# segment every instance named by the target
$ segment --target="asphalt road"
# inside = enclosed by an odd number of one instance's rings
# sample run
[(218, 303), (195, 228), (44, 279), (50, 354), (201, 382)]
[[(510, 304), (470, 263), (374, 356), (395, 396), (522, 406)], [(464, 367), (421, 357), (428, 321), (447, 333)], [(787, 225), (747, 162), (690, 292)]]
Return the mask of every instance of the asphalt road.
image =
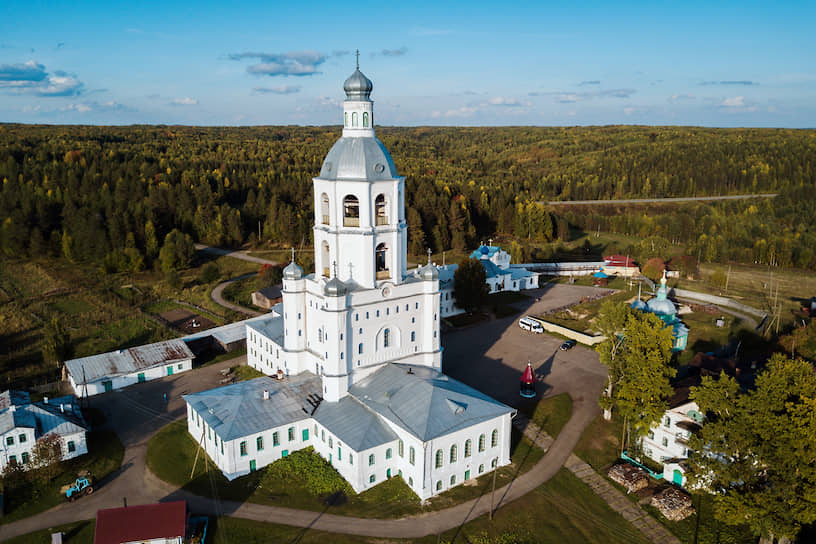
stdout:
[(230, 250), (209, 246), (203, 244), (195, 243), (195, 249), (202, 252), (218, 256), (227, 256), (250, 262), (261, 264), (268, 264), (273, 266), (277, 266), (281, 263), (274, 261), (248, 255), (244, 250)]
[[(270, 521), (323, 531), (389, 538), (415, 538), (452, 529), (489, 511), (489, 497), (472, 500), (445, 510), (399, 519), (366, 519), (248, 503), (218, 502), (181, 491), (159, 480), (146, 469), (145, 456), (150, 437), (167, 423), (185, 416), (185, 407), (180, 395), (218, 386), (221, 377), (220, 370), (236, 364), (241, 359), (229, 361), (93, 397), (90, 404), (106, 413), (108, 426), (115, 430), (126, 448), (122, 468), (100, 485), (94, 494), (73, 503), (65, 503), (41, 514), (0, 527), (0, 540), (77, 520), (94, 518), (97, 509), (121, 506), (125, 497), (130, 505), (180, 499), (186, 499), (192, 512), (213, 515), (226, 515), (262, 521)], [(558, 351), (562, 339), (521, 330), (516, 323), (519, 316), (561, 306), (596, 290), (590, 287), (549, 285), (534, 293), (543, 299), (519, 304), (517, 316), (487, 322), (443, 335), (443, 370), (458, 379), (513, 406), (520, 407), (522, 400), (518, 393), (521, 373), (528, 360), (533, 362), (537, 377), (539, 398), (566, 392), (573, 398), (573, 415), (541, 461), (521, 478), (497, 490), (498, 508), (523, 496), (551, 478), (566, 461), (585, 428), (599, 412), (597, 401), (607, 373), (594, 351), (580, 346), (566, 352)], [(165, 406), (161, 396), (168, 393), (169, 403)]]
[(254, 273), (250, 273), (224, 281), (212, 289), (211, 293), (211, 297), (213, 301), (225, 308), (253, 317), (262, 315), (261, 313), (230, 302), (223, 298), (223, 290), (230, 284), (237, 281), (254, 276)]

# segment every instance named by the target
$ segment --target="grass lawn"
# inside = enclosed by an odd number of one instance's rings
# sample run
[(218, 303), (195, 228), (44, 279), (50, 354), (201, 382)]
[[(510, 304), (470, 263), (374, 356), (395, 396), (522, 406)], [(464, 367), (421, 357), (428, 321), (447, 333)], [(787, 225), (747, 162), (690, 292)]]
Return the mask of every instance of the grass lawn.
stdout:
[(63, 532), (63, 538), (62, 542), (66, 544), (93, 544), (94, 540), (95, 520), (85, 520), (51, 528), (31, 533), (4, 541), (8, 544), (20, 544), (45, 543), (50, 542), (52, 533)]
[(597, 471), (604, 475), (606, 471), (620, 456), (621, 433), (623, 426), (623, 420), (613, 410), (613, 419), (608, 422), (604, 420), (602, 415), (598, 415), (584, 431), (574, 451), (576, 455), (589, 464)]
[(235, 304), (249, 308), (259, 308), (252, 303), (251, 294), (259, 289), (257, 275), (233, 282), (226, 286), (222, 293), (226, 300)]
[[(457, 543), (494, 544), (646, 544), (647, 542), (638, 531), (615, 512), (587, 486), (565, 469), (561, 469), (552, 479), (517, 501), (504, 505), (496, 511), (492, 522), (485, 515), (440, 535), (432, 535), (410, 541), (419, 544)], [(260, 543), (264, 542), (339, 543), (368, 543), (373, 544), (404, 543), (408, 540), (362, 537), (328, 533), (274, 524), (268, 524), (233, 518), (219, 518), (215, 524), (210, 543), (228, 542)]]
[(598, 313), (601, 306), (606, 300), (612, 300), (618, 302), (624, 302), (636, 294), (636, 290), (634, 295), (627, 290), (622, 290), (609, 296), (598, 299), (590, 302), (580, 303), (571, 307), (567, 310), (556, 312), (541, 316), (541, 319), (566, 327), (579, 332), (593, 331), (594, 318)]
[(9, 523), (44, 511), (66, 501), (60, 492), (61, 486), (73, 482), (80, 470), (88, 470), (95, 478), (95, 487), (104, 486), (104, 478), (121, 466), (124, 452), (123, 446), (114, 433), (106, 431), (94, 431), (87, 434), (89, 453), (64, 463), (62, 472), (46, 484), (35, 481), (11, 493), (6, 493), (5, 516), (0, 519), (0, 523)]
[[(318, 511), (323, 511), (325, 495), (314, 495), (307, 490), (311, 482), (297, 483), (288, 478), (284, 481), (264, 478), (269, 469), (263, 469), (230, 482), (207, 460), (210, 470), (215, 470), (214, 485), (210, 480), (204, 468), (204, 459), (200, 457), (193, 478), (189, 478), (196, 452), (196, 444), (186, 431), (186, 420), (171, 423), (154, 436), (148, 447), (147, 464), (159, 478), (199, 495), (211, 496), (215, 484), (219, 498), (223, 500), (245, 501)], [(394, 477), (371, 489), (359, 494), (348, 493), (345, 503), (331, 507), (332, 513), (354, 516), (378, 518), (389, 518), (442, 509), (479, 496), (488, 491), (493, 478), (486, 474), (474, 481), (474, 485), (460, 485), (430, 500), (423, 506), (400, 477)], [(544, 453), (515, 431), (511, 448), (511, 465), (500, 468), (497, 474), (497, 487), (501, 487), (533, 467)], [(275, 463), (292, 462), (298, 453), (294, 452), (288, 457)]]
[(230, 369), (236, 377), (238, 381), (244, 381), (266, 376), (265, 374), (245, 364), (231, 367)]
[(568, 393), (563, 393), (552, 397), (540, 400), (536, 405), (531, 418), (533, 422), (555, 439), (558, 435), (571, 416), (572, 410), (572, 400)]

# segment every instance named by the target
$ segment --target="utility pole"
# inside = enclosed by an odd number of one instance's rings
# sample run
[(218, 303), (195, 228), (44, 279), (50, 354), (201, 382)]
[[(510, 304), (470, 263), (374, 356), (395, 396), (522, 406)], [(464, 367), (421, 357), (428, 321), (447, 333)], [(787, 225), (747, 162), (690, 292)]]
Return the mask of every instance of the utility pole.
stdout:
[(498, 468), (498, 458), (495, 459), (495, 464), (493, 472), (492, 484), (491, 499), (491, 503), (489, 515), (489, 521), (493, 519), (494, 502), (494, 498), (496, 483), (496, 475)]
[(728, 285), (729, 285), (731, 269), (731, 265), (729, 265), (727, 275), (725, 289), (726, 294), (728, 291)]

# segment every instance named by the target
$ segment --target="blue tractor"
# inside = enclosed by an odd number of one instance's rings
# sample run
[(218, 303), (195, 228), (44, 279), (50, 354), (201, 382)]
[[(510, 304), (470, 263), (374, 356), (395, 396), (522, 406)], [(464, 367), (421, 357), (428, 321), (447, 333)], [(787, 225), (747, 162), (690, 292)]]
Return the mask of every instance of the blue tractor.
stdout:
[(93, 493), (93, 478), (89, 475), (82, 475), (75, 480), (73, 484), (63, 486), (62, 490), (65, 497), (68, 501), (73, 501), (82, 496)]

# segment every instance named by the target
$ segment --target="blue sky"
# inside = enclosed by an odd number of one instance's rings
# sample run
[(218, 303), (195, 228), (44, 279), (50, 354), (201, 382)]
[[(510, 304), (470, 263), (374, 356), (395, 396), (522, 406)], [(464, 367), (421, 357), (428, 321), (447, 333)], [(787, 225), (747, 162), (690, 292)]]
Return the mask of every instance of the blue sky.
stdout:
[(488, 2), (323, 2), (295, 1), (279, 2), (73, 1), (1, 0), (0, 5), (0, 121), (34, 123), (242, 125), (276, 124), (340, 124), (343, 80), (354, 70), (354, 50), (359, 48), (361, 69), (373, 82), (378, 125), (556, 125), (663, 124), (722, 126), (816, 127), (816, 47), (812, 38), (816, 2)]

